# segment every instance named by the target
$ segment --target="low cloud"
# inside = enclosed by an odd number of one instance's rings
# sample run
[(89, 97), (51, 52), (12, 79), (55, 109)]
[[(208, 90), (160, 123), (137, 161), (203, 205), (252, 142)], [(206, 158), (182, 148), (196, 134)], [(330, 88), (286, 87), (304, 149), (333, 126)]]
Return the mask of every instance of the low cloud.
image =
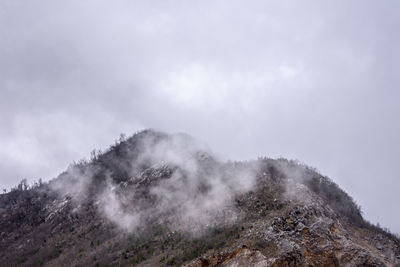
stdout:
[[(77, 203), (82, 203), (92, 194), (91, 199), (96, 203), (100, 213), (126, 231), (135, 231), (155, 223), (167, 225), (170, 229), (198, 234), (207, 226), (231, 224), (238, 219), (238, 214), (233, 201), (238, 194), (246, 193), (254, 188), (256, 168), (238, 163), (221, 163), (207, 150), (199, 145), (190, 137), (184, 134), (168, 135), (158, 133), (151, 131), (145, 131), (115, 146), (109, 151), (121, 151), (124, 159), (107, 157), (108, 163), (113, 160), (118, 164), (118, 169), (124, 166), (125, 170), (117, 170), (121, 173), (129, 174), (128, 177), (116, 177), (112, 169), (103, 169), (100, 163), (107, 152), (91, 162), (82, 165), (72, 166), (52, 184), (52, 188), (64, 195), (68, 195)], [(101, 185), (96, 188), (96, 179), (102, 180)], [(129, 162), (129, 165), (121, 165), (120, 162)]]

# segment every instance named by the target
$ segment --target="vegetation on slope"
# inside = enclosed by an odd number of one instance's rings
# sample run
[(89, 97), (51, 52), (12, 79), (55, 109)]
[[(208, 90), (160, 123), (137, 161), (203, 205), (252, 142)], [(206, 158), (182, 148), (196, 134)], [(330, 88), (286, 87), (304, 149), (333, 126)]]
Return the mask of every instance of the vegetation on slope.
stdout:
[[(264, 241), (247, 237), (258, 222), (268, 222), (283, 215), (296, 205), (284, 197), (287, 187), (287, 181), (292, 180), (305, 186), (321, 198), (329, 207), (350, 224), (381, 234), (400, 244), (398, 239), (389, 232), (367, 222), (362, 217), (360, 208), (349, 195), (342, 190), (329, 178), (319, 174), (316, 170), (294, 161), (264, 158), (247, 162), (219, 162), (207, 152), (197, 148), (190, 137), (183, 135), (176, 137), (150, 130), (146, 130), (127, 139), (123, 137), (105, 152), (93, 152), (90, 161), (83, 160), (70, 166), (67, 171), (48, 183), (39, 182), (30, 188), (24, 180), (9, 193), (0, 195), (0, 227), (1, 231), (0, 254), (0, 266), (14, 265), (39, 266), (47, 264), (57, 266), (63, 264), (80, 266), (101, 265), (136, 265), (142, 263), (171, 266), (186, 263), (202, 255), (223, 249), (228, 249), (246, 243), (260, 249), (265, 248)], [(238, 174), (243, 175), (249, 169), (254, 171), (255, 183), (249, 190), (240, 192), (235, 184), (227, 182), (227, 186), (232, 188), (232, 202), (227, 206), (232, 213), (217, 212), (217, 216), (235, 216), (233, 221), (215, 220), (201, 225), (198, 232), (191, 232), (176, 225), (183, 222), (176, 215), (182, 212), (180, 203), (165, 202), (170, 206), (160, 205), (160, 199), (153, 193), (154, 189), (168, 181), (188, 183), (195, 177), (195, 193), (202, 202), (213, 188), (212, 180), (202, 180), (201, 177), (216, 177), (220, 183)], [(113, 196), (121, 198), (119, 211), (126, 214), (148, 210), (153, 211), (148, 215), (140, 217), (141, 222), (131, 229), (121, 229), (119, 221), (110, 220), (104, 214), (103, 203), (107, 204), (112, 199), (97, 197), (112, 183)], [(174, 145), (174, 154), (184, 155), (178, 159), (191, 163), (195, 162), (197, 167), (194, 173), (189, 173), (186, 165), (182, 167), (176, 162), (163, 162), (165, 151)], [(228, 194), (227, 201), (231, 200)], [(162, 143), (161, 147), (156, 145)]]

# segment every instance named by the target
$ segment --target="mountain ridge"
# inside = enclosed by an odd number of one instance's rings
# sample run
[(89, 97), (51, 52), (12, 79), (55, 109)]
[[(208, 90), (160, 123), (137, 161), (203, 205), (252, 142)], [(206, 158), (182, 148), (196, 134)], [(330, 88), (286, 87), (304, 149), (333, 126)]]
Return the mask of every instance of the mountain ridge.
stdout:
[(1, 229), (0, 266), (114, 266), (126, 265), (159, 266), (183, 265), (194, 266), (243, 266), (247, 265), (268, 266), (377, 265), (396, 266), (400, 264), (400, 241), (396, 236), (366, 221), (362, 216), (360, 208), (349, 195), (342, 190), (329, 178), (321, 175), (314, 169), (292, 160), (263, 158), (242, 162), (221, 162), (209, 151), (198, 145), (193, 138), (185, 134), (168, 134), (151, 130), (144, 130), (127, 139), (123, 137), (103, 153), (92, 153), (91, 161), (81, 161), (72, 165), (64, 172), (48, 183), (41, 183), (29, 189), (22, 185), (10, 192), (0, 196), (0, 223)]

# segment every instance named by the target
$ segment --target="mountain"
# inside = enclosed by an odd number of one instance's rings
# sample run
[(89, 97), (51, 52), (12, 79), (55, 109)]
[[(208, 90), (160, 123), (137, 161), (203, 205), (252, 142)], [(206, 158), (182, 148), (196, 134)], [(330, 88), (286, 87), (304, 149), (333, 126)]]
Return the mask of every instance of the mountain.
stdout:
[(93, 152), (90, 160), (82, 160), (69, 166), (66, 171), (47, 183), (38, 182), (29, 187), (24, 180), (10, 192), (0, 195), (0, 266), (278, 266), (400, 266), (400, 241), (397, 236), (363, 219), (360, 207), (330, 179), (320, 174), (314, 169), (295, 161), (280, 159), (261, 158), (243, 162), (222, 162), (207, 149), (185, 134), (167, 134), (151, 130), (144, 130), (127, 139), (122, 137), (105, 152)]

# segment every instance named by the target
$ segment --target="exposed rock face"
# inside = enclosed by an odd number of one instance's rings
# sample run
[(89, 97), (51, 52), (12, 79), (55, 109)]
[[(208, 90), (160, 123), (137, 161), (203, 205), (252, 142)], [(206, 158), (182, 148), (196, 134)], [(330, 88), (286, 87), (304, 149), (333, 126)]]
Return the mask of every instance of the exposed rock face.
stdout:
[[(356, 227), (336, 213), (317, 195), (301, 184), (297, 184), (296, 193), (292, 197), (292, 203), (288, 205), (288, 209), (275, 218), (265, 219), (259, 219), (252, 221), (251, 228), (245, 234), (248, 244), (254, 243), (257, 250), (243, 246), (233, 251), (215, 254), (198, 259), (187, 266), (324, 266), (400, 266), (399, 245), (398, 240), (383, 238), (382, 234), (370, 230)], [(302, 196), (300, 200), (297, 196)]]
[(216, 266), (236, 267), (241, 266), (256, 266), (258, 267), (271, 266), (273, 259), (267, 260), (269, 259), (260, 252), (256, 250), (251, 250), (244, 245), (237, 249), (232, 252), (220, 253), (212, 256), (208, 258), (200, 258), (190, 264), (186, 265), (186, 267), (193, 267)]
[(367, 222), (362, 218), (359, 208), (348, 195), (329, 179), (320, 175), (316, 171), (298, 163), (285, 160), (260, 159), (256, 161), (236, 163), (221, 163), (205, 152), (195, 149), (187, 135), (183, 141), (167, 135), (151, 131), (145, 131), (125, 140), (91, 161), (77, 164), (52, 182), (27, 190), (17, 190), (0, 196), (0, 266), (183, 266), (400, 266), (400, 242), (397, 237)]
[[(319, 213), (316, 215), (320, 218), (310, 224), (301, 223), (310, 220), (304, 218), (315, 215), (315, 210), (307, 209), (306, 213), (298, 217), (292, 213), (288, 216), (277, 218), (266, 230), (262, 230), (263, 223), (253, 228), (255, 234), (247, 236), (250, 239), (259, 239), (259, 242), (265, 242), (263, 252), (245, 247), (240, 248), (228, 253), (221, 253), (198, 259), (187, 266), (398, 266), (399, 262), (398, 258), (394, 258), (392, 254), (394, 250), (398, 250), (398, 246), (391, 246), (390, 241), (387, 245), (391, 247), (384, 251), (379, 250), (371, 244), (368, 244), (368, 238), (360, 238), (354, 235), (349, 234), (337, 220), (332, 220), (326, 217), (321, 218)], [(300, 212), (297, 208), (294, 213)]]

